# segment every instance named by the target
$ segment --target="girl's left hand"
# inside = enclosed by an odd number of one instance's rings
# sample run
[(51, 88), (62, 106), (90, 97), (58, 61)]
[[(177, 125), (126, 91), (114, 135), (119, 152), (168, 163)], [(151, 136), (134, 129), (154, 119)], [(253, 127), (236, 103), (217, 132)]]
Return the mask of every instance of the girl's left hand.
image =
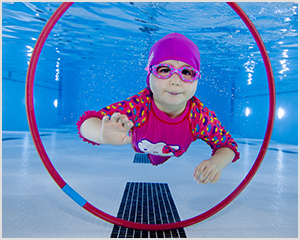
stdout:
[(220, 165), (213, 159), (207, 159), (209, 160), (205, 160), (198, 165), (195, 169), (194, 174), (193, 176), (195, 181), (199, 184), (204, 183), (202, 184), (212, 183), (216, 183), (220, 178), (222, 169)]

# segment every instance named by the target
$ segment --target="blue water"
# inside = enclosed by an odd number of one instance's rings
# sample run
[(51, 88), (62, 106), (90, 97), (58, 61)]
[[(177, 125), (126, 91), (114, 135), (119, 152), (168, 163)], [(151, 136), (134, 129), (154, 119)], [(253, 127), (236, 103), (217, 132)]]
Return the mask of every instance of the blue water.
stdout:
[[(55, 26), (47, 40), (40, 57), (35, 80), (35, 111), (39, 128), (73, 128), (79, 116), (86, 110), (97, 110), (113, 102), (122, 100), (138, 92), (146, 86), (146, 65), (149, 51), (154, 42), (170, 32), (178, 32), (184, 34), (196, 43), (200, 49), (202, 77), (195, 95), (208, 107), (216, 112), (223, 125), (234, 135), (247, 138), (262, 139), (266, 128), (269, 104), (268, 99), (268, 83), (262, 59), (254, 40), (246, 26), (234, 11), (225, 3), (155, 3), (125, 2), (123, 3), (76, 3), (72, 5)], [(256, 3), (238, 3), (254, 23), (264, 42), (272, 63), (276, 87), (276, 117), (272, 140), (284, 143), (298, 144), (298, 4), (291, 2), (277, 2), (271, 3), (260, 2)], [(2, 4), (2, 129), (12, 131), (27, 131), (28, 127), (25, 108), (25, 85), (26, 73), (34, 45), (44, 25), (61, 3), (7, 3)]]
[[(63, 16), (54, 28), (46, 42), (39, 60), (35, 81), (34, 96), (37, 121), (43, 143), (51, 161), (64, 180), (85, 199), (108, 214), (117, 215), (126, 182), (168, 183), (181, 219), (185, 220), (208, 210), (228, 196), (242, 181), (252, 166), (260, 150), (267, 122), (268, 108), (268, 84), (262, 59), (254, 40), (244, 24), (233, 10), (225, 3), (75, 3)], [(133, 162), (135, 152), (128, 146), (118, 146), (104, 145), (99, 148), (82, 142), (77, 136), (75, 124), (79, 116), (86, 110), (98, 109), (136, 93), (145, 87), (146, 74), (145, 69), (150, 48), (155, 41), (173, 31), (184, 34), (197, 44), (201, 53), (201, 68), (202, 76), (196, 95), (208, 107), (216, 112), (223, 125), (233, 134), (241, 152), (241, 159), (223, 170), (218, 184), (197, 185), (192, 177), (196, 165), (211, 155), (211, 149), (203, 141), (195, 141), (181, 158), (175, 158), (158, 167)], [(111, 236), (113, 225), (97, 218), (81, 208), (61, 191), (51, 178), (42, 164), (29, 132), (25, 108), (25, 87), (26, 73), (33, 48), (43, 27), (61, 3), (14, 3), (4, 2), (2, 6), (2, 134), (2, 174), (3, 230), (2, 237), (19, 238), (47, 237), (62, 238), (82, 237), (87, 238), (107, 238)], [(185, 229), (188, 238), (289, 238), (298, 236), (298, 47), (298, 3), (280, 3), (252, 2), (239, 4), (249, 16), (261, 35), (271, 59), (276, 85), (276, 111), (274, 131), (263, 162), (250, 184), (230, 205), (208, 219)]]

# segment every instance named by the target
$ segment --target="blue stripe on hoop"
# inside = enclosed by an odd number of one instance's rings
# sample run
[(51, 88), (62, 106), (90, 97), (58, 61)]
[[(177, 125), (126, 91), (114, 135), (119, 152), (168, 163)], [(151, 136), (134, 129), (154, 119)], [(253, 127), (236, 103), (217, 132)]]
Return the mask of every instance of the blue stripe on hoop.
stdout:
[(67, 195), (79, 205), (82, 207), (84, 206), (87, 201), (82, 197), (73, 189), (67, 184), (66, 184), (62, 189)]

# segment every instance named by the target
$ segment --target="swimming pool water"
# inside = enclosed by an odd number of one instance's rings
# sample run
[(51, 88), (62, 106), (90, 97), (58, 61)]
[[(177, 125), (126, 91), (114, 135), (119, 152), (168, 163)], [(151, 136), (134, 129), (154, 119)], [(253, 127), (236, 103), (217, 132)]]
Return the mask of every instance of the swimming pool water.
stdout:
[[(181, 219), (184, 220), (206, 211), (224, 199), (242, 180), (249, 171), (260, 148), (266, 125), (268, 109), (268, 89), (266, 75), (259, 51), (247, 28), (227, 3), (137, 2), (107, 3), (76, 2), (61, 18), (51, 33), (40, 56), (35, 82), (35, 110), (43, 144), (57, 170), (70, 186), (95, 206), (108, 213), (117, 216), (126, 183), (152, 185), (152, 183), (167, 184)], [(153, 43), (165, 35), (174, 31), (181, 33), (194, 40), (200, 49), (202, 77), (196, 95), (211, 109), (215, 111), (225, 127), (235, 136), (241, 153), (241, 159), (224, 170), (219, 183), (204, 186), (195, 184), (192, 174), (195, 167), (201, 160), (210, 156), (211, 150), (203, 141), (195, 141), (181, 159), (175, 158), (158, 167), (154, 167), (142, 159), (136, 158), (130, 146), (106, 146), (96, 147), (81, 141), (76, 133), (75, 124), (79, 116), (86, 110), (96, 110), (114, 101), (122, 100), (144, 88), (146, 76), (145, 68), (149, 50)], [(3, 2), (2, 7), (2, 107), (2, 137), (3, 237), (110, 237), (114, 234), (113, 225), (99, 219), (82, 209), (59, 189), (45, 170), (37, 153), (29, 133), (25, 109), (25, 82), (27, 69), (34, 45), (43, 27), (60, 3), (20, 2)], [(226, 208), (212, 217), (198, 224), (184, 229), (187, 237), (229, 237), (265, 237), (274, 238), (298, 237), (298, 134), (298, 4), (291, 2), (252, 2), (239, 4), (249, 16), (259, 31), (269, 53), (275, 77), (277, 106), (273, 136), (262, 166), (248, 187)]]
[[(225, 3), (142, 2), (98, 3), (76, 2), (69, 8), (56, 25), (47, 40), (39, 60), (35, 83), (35, 106), (39, 127), (57, 127), (63, 125), (73, 125), (85, 110), (96, 110), (113, 102), (122, 100), (144, 88), (146, 76), (145, 69), (149, 51), (153, 43), (170, 32), (179, 32), (193, 40), (200, 48), (202, 77), (197, 90), (196, 95), (206, 106), (215, 111), (225, 127), (233, 134), (244, 137), (263, 138), (266, 125), (268, 109), (268, 88), (266, 75), (260, 53), (250, 32), (235, 12)], [(297, 144), (298, 116), (298, 4), (291, 2), (239, 3), (254, 23), (266, 46), (271, 60), (275, 79), (277, 96), (276, 118), (272, 140)], [(2, 108), (3, 118), (3, 130), (28, 130), (25, 110), (24, 85), (28, 64), (35, 42), (46, 22), (57, 8), (59, 3), (41, 3), (3, 2), (2, 41), (3, 59), (2, 64), (3, 78), (2, 82), (3, 102)], [(19, 115), (18, 120), (14, 116), (17, 111)]]

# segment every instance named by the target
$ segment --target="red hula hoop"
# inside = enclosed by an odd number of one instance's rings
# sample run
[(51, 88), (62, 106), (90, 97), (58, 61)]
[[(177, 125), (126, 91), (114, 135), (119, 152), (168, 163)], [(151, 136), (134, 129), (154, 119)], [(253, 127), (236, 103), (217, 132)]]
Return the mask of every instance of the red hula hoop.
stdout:
[[(145, 224), (132, 222), (117, 218), (102, 211), (85, 201), (82, 207), (86, 210), (98, 217), (110, 223), (129, 228), (143, 230), (151, 230), (155, 231), (162, 230), (168, 230), (185, 227), (198, 223), (210, 217), (220, 211), (235, 199), (245, 188), (253, 178), (261, 164), (265, 155), (271, 138), (275, 117), (275, 87), (274, 78), (270, 61), (267, 51), (259, 34), (252, 22), (240, 7), (234, 1), (227, 4), (240, 16), (252, 34), (258, 46), (262, 56), (267, 74), (269, 89), (269, 112), (267, 128), (261, 148), (257, 158), (247, 175), (234, 191), (218, 204), (204, 213), (189, 219), (178, 222), (165, 224)], [(27, 73), (26, 88), (26, 108), (28, 121), (31, 134), (38, 153), (48, 172), (61, 189), (68, 186), (53, 166), (49, 158), (41, 141), (35, 117), (33, 97), (34, 79), (37, 64), (41, 51), (48, 36), (52, 29), (60, 18), (73, 3), (74, 2), (67, 2), (61, 4), (48, 21), (42, 31), (35, 45), (28, 69)], [(80, 198), (80, 195), (73, 190), (73, 193), (77, 194)]]

